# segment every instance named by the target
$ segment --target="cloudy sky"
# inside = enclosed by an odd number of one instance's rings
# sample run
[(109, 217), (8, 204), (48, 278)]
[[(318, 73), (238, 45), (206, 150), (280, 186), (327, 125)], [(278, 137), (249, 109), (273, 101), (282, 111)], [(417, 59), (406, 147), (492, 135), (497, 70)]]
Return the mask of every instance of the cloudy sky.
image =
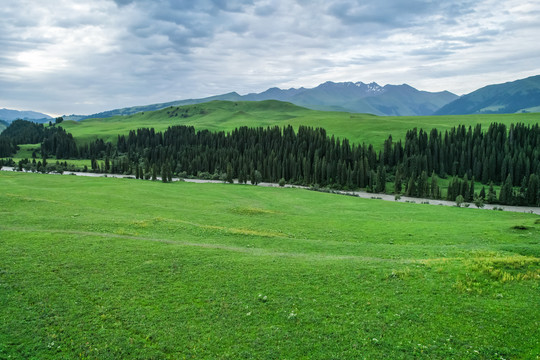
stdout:
[(434, 91), (448, 90), (460, 95), (489, 84), (510, 81), (540, 73), (540, 2), (536, 0), (280, 0), (54, 0), (2, 0), (0, 11), (0, 108), (41, 111), (52, 115), (93, 113), (121, 107), (209, 96), (235, 91), (241, 94), (263, 91), (270, 87), (312, 87), (326, 81), (375, 81), (381, 85), (407, 83), (421, 90)]

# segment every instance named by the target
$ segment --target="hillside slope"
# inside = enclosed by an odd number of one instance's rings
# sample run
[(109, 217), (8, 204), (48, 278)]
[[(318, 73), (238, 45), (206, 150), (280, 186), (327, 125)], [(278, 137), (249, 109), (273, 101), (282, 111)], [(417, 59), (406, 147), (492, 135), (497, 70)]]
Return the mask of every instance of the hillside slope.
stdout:
[(540, 112), (540, 75), (501, 84), (491, 85), (482, 88), (463, 96), (439, 109), (435, 114), (441, 115), (480, 114), (496, 114), (526, 112)]
[(404, 138), (407, 131), (416, 127), (428, 130), (435, 128), (444, 131), (460, 124), (473, 126), (478, 123), (487, 126), (495, 121), (508, 124), (518, 122), (533, 124), (540, 122), (540, 113), (532, 114), (472, 115), (464, 116), (378, 116), (367, 114), (356, 114), (345, 112), (316, 111), (300, 107), (290, 103), (271, 100), (258, 102), (244, 101), (231, 102), (225, 101), (213, 101), (208, 103), (180, 106), (173, 106), (157, 111), (140, 113), (126, 116), (119, 116), (103, 119), (89, 119), (77, 122), (73, 121), (64, 121), (61, 126), (73, 135), (79, 143), (98, 138), (115, 142), (118, 134), (126, 134), (131, 130), (142, 128), (153, 128), (160, 131), (174, 125), (193, 125), (197, 130), (206, 129), (213, 131), (231, 131), (240, 126), (258, 127), (291, 125), (296, 128), (301, 125), (325, 128), (328, 133), (340, 138), (346, 138), (355, 143), (360, 144), (364, 142), (379, 147), (390, 134), (396, 141)]
[(3, 120), (0, 120), (0, 134), (9, 124), (9, 123)]

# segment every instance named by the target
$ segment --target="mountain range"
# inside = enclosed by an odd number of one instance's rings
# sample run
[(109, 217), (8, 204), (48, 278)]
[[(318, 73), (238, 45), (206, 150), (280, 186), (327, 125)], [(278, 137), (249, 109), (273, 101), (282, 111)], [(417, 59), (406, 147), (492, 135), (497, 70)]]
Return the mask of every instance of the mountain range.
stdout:
[(198, 99), (189, 99), (151, 105), (130, 107), (103, 112), (87, 116), (75, 115), (64, 117), (73, 120), (80, 120), (86, 118), (101, 118), (119, 115), (129, 115), (137, 112), (158, 110), (170, 106), (177, 106), (201, 103), (217, 100), (234, 101), (251, 101), (274, 100), (290, 102), (296, 105), (316, 110), (353, 112), (354, 113), (367, 113), (384, 116), (404, 116), (505, 113), (528, 112), (540, 112), (540, 75), (505, 83), (486, 86), (471, 93), (460, 97), (448, 91), (436, 92), (420, 91), (406, 84), (381, 86), (374, 82), (366, 84), (362, 82), (326, 82), (313, 88), (298, 88), (282, 89), (274, 87), (260, 93), (251, 93), (244, 96), (234, 92)]
[(366, 84), (362, 82), (344, 82), (340, 83), (326, 82), (310, 90), (304, 88), (283, 90), (276, 88), (272, 88), (260, 94), (250, 94), (243, 96), (243, 100), (277, 100), (288, 101), (294, 104), (317, 110), (342, 111), (360, 113), (369, 113), (377, 115), (431, 115), (442, 106), (458, 98), (458, 96), (447, 91), (434, 93), (432, 92), (420, 91), (408, 85), (387, 85), (383, 87), (375, 83)]
[[(140, 112), (158, 110), (171, 106), (178, 106), (202, 103), (215, 100), (236, 101), (251, 101), (274, 100), (284, 101), (315, 110), (340, 111), (388, 116), (445, 115), (540, 112), (540, 75), (505, 83), (487, 86), (460, 97), (448, 91), (436, 92), (420, 91), (406, 84), (381, 86), (374, 82), (366, 84), (362, 82), (326, 82), (313, 88), (299, 88), (281, 89), (274, 87), (263, 92), (240, 95), (234, 92), (198, 99), (188, 99), (148, 105), (122, 108), (89, 115), (63, 115), (66, 120), (81, 120), (89, 118), (105, 118), (120, 115), (129, 115)], [(48, 115), (32, 111), (23, 111), (0, 109), (0, 119), (9, 122), (18, 118), (41, 122), (46, 122), (53, 118)]]
[(27, 120), (31, 120), (35, 122), (47, 122), (53, 118), (46, 114), (38, 112), (32, 111), (23, 111), (13, 110), (2, 108), (0, 111), (0, 120), (3, 120), (8, 123), (14, 120), (18, 119)]
[(275, 87), (260, 93), (251, 93), (244, 96), (234, 92), (198, 99), (189, 99), (151, 105), (130, 107), (103, 112), (87, 116), (75, 115), (63, 116), (69, 120), (81, 120), (87, 118), (102, 118), (120, 115), (128, 115), (143, 111), (152, 111), (171, 106), (180, 106), (207, 102), (215, 100), (236, 101), (251, 101), (276, 100), (290, 102), (296, 105), (316, 110), (333, 111), (341, 111), (359, 113), (370, 113), (376, 115), (392, 115), (396, 116), (415, 115), (430, 115), (443, 106), (458, 98), (458, 96), (447, 91), (439, 92), (432, 92), (420, 91), (406, 84), (400, 85), (389, 85), (381, 86), (376, 83), (366, 84), (362, 82), (326, 82), (314, 88), (292, 88), (283, 90)]

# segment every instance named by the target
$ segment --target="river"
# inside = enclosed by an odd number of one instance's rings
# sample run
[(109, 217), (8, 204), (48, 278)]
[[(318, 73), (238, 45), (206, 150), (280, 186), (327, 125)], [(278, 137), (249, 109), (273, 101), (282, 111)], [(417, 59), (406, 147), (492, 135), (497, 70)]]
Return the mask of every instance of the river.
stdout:
[[(451, 201), (422, 198), (418, 198), (402, 196), (397, 200), (394, 195), (370, 193), (359, 191), (332, 191), (332, 193), (344, 195), (348, 195), (368, 199), (374, 199), (386, 201), (415, 203), (420, 204), (446, 206), (456, 206), (455, 202)], [(485, 204), (483, 210), (503, 209), (505, 211), (526, 213), (530, 213), (540, 215), (540, 207), (528, 207), (516, 206)], [(65, 171), (62, 175), (70, 175), (94, 177), (120, 178), (135, 179), (134, 175), (110, 174), (105, 174), (85, 172), (77, 172)], [(172, 178), (172, 181), (182, 181), (196, 183), (223, 183), (223, 181), (217, 180), (190, 179)], [(276, 183), (271, 183), (261, 182), (257, 186), (272, 187), (281, 187)], [(309, 190), (309, 187), (292, 185), (286, 184), (284, 188), (299, 188)], [(15, 171), (15, 168), (3, 166), (0, 171)], [(472, 203), (464, 203), (470, 208), (478, 208)], [(60, 175), (55, 172), (50, 175)], [(161, 176), (157, 179), (161, 182)], [(234, 184), (238, 184), (237, 179)]]

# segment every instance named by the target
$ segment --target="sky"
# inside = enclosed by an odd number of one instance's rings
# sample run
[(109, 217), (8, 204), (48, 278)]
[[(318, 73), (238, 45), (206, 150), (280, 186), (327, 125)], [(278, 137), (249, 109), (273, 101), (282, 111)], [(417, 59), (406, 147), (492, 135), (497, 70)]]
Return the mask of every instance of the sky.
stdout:
[(0, 11), (0, 108), (40, 111), (55, 116), (66, 114), (89, 114), (117, 108), (216, 95), (234, 91), (243, 94), (263, 91), (271, 87), (314, 87), (326, 81), (376, 82), (381, 85), (406, 83), (420, 90), (433, 91), (447, 90), (461, 95), (490, 84), (505, 82), (540, 74), (540, 1), (536, 0), (406, 0), (196, 0), (2, 0)]

